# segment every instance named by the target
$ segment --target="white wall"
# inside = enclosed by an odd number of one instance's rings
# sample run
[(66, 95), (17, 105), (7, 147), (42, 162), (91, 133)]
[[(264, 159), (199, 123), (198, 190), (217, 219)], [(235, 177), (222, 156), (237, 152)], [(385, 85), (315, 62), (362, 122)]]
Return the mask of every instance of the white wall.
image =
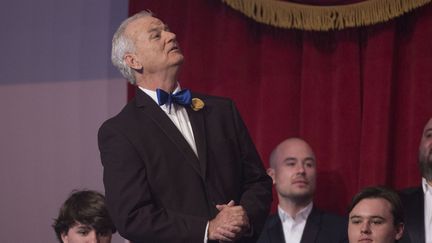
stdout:
[[(97, 144), (97, 130), (102, 122), (119, 111), (126, 101), (126, 83), (112, 67), (109, 60), (110, 40), (115, 29), (123, 19), (127, 17), (127, 1), (85, 0), (64, 1), (52, 0), (22, 0), (0, 3), (0, 28), (3, 32), (0, 39), (0, 180), (0, 241), (8, 243), (32, 242), (36, 243), (57, 242), (51, 226), (61, 204), (72, 190), (81, 188), (94, 189), (103, 192), (102, 171)], [(124, 242), (117, 234), (112, 242)]]

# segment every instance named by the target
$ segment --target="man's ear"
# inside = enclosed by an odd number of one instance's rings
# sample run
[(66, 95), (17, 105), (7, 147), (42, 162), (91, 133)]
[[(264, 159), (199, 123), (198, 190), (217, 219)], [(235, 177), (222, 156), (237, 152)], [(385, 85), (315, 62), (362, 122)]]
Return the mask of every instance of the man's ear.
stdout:
[(268, 168), (266, 171), (268, 175), (272, 178), (273, 184), (275, 184), (275, 170), (272, 168)]
[(63, 243), (68, 243), (68, 236), (67, 232), (63, 232), (62, 234), (61, 232), (61, 238)]
[(395, 240), (399, 240), (403, 235), (404, 231), (404, 225), (405, 224), (401, 223), (397, 225), (395, 231), (396, 229), (396, 233)]
[(142, 69), (142, 65), (137, 58), (136, 55), (130, 53), (126, 53), (124, 57), (125, 63), (131, 68), (136, 70), (140, 70)]

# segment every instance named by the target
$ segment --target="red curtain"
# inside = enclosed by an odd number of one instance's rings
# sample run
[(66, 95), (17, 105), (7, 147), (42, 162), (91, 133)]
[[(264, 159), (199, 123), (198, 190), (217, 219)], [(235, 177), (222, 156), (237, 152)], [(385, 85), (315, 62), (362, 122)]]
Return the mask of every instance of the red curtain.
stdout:
[(149, 8), (174, 31), (185, 55), (185, 60), (180, 77), (181, 85), (198, 92), (233, 98), (239, 108), (266, 166), (270, 152), (279, 142), (288, 137), (299, 136), (309, 142), (315, 151), (318, 165), (318, 189), (315, 200), (318, 205), (325, 209), (343, 213), (352, 196), (362, 187), (370, 185), (388, 185), (397, 189), (420, 184), (420, 176), (417, 166), (418, 145), (423, 127), (432, 113), (432, 6), (428, 5), (387, 23), (367, 27), (328, 32), (312, 32), (280, 29), (258, 24), (226, 6), (219, 0), (130, 0), (130, 14)]

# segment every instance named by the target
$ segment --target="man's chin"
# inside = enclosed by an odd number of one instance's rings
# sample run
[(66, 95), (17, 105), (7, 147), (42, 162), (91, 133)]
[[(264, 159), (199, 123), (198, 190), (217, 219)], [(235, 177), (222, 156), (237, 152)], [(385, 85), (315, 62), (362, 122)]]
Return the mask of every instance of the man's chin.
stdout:
[(295, 192), (291, 194), (290, 198), (295, 201), (300, 202), (307, 202), (311, 200), (312, 198), (312, 193), (308, 191), (303, 191), (301, 192)]

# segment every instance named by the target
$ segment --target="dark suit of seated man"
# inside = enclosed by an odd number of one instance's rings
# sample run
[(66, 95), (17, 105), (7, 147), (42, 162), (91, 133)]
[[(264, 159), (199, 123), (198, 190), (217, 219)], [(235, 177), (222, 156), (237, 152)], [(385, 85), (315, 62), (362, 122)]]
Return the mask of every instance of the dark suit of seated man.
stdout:
[(432, 242), (432, 118), (430, 118), (423, 131), (419, 147), (418, 163), (422, 176), (422, 185), (419, 187), (405, 189), (400, 194), (401, 199), (404, 207), (405, 219), (405, 229), (406, 231), (399, 243), (428, 243)]
[(177, 80), (177, 74), (184, 58), (176, 39), (176, 35), (160, 20), (154, 17), (149, 12), (143, 11), (124, 21), (113, 37), (112, 62), (130, 82), (138, 86), (135, 99), (128, 103), (120, 113), (107, 121), (101, 126), (98, 136), (99, 147), (104, 170), (104, 182), (107, 206), (114, 223), (122, 236), (135, 243), (200, 243), (208, 241), (223, 241), (252, 242), (256, 240), (268, 214), (272, 198), (271, 191), (271, 180), (265, 172), (258, 154), (245, 126), (233, 102), (229, 99), (191, 93), (187, 90), (182, 90)]
[(314, 206), (312, 201), (316, 185), (316, 161), (315, 156), (311, 148), (304, 140), (297, 138), (289, 138), (278, 145), (271, 154), (270, 159), (270, 168), (266, 171), (272, 178), (279, 198), (278, 213), (270, 216), (267, 220), (263, 231), (257, 243), (343, 243), (347, 242), (347, 223), (345, 219), (336, 215), (324, 212)]

